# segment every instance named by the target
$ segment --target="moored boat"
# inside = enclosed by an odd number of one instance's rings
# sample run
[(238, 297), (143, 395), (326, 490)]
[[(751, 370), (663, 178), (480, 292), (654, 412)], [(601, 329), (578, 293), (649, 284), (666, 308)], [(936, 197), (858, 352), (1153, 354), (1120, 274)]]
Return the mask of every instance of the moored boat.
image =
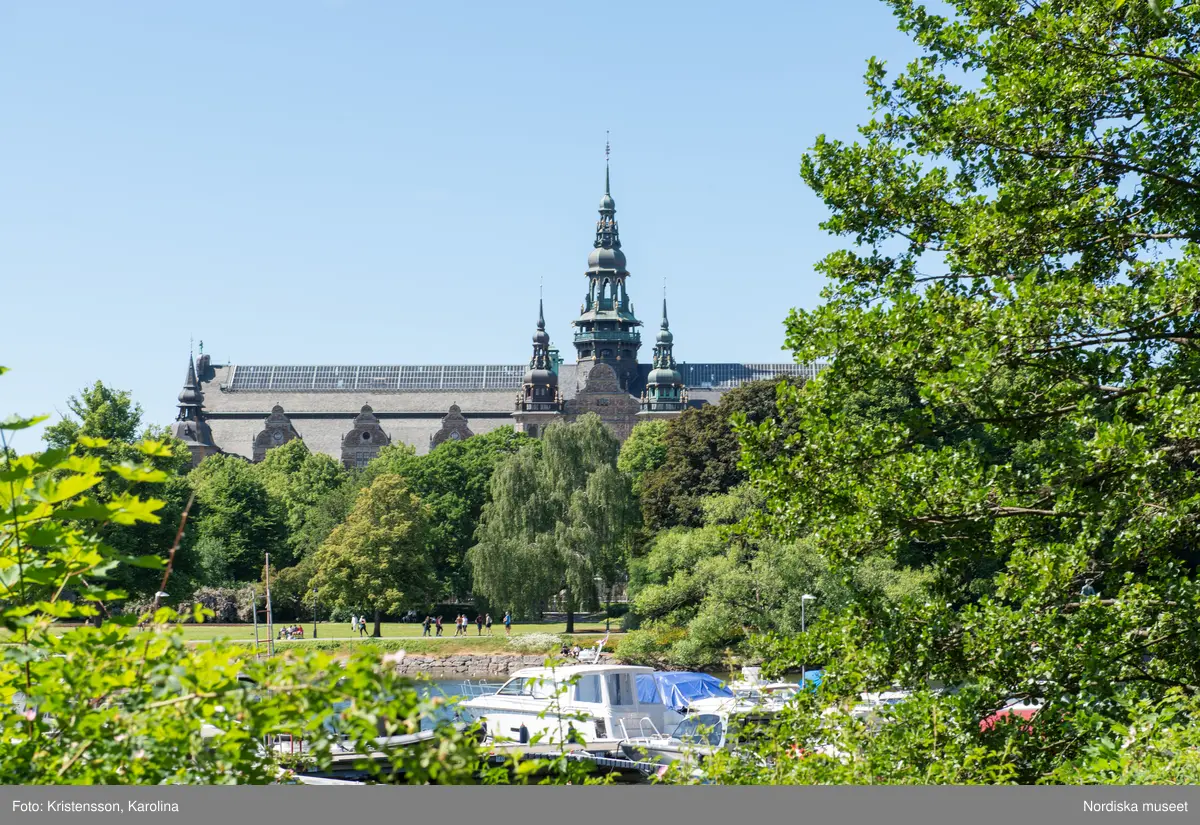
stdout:
[(661, 701), (639, 699), (635, 678), (640, 675), (654, 673), (650, 667), (620, 665), (572, 665), (560, 667), (527, 668), (518, 671), (494, 693), (473, 697), (457, 705), (464, 721), (479, 721), (484, 729), (486, 740), (493, 743), (583, 744), (589, 751), (611, 752), (616, 750), (620, 742), (633, 736), (659, 732), (665, 725), (665, 707)]

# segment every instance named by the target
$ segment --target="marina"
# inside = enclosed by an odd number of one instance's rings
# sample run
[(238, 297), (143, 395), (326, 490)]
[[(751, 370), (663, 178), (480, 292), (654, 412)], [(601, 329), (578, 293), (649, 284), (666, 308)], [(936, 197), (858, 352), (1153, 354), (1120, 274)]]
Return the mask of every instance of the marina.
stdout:
[[(732, 735), (748, 723), (765, 721), (801, 688), (796, 682), (769, 682), (767, 691), (747, 692), (745, 682), (758, 676), (752, 672), (730, 684), (708, 673), (656, 671), (648, 667), (613, 664), (523, 668), (504, 681), (488, 678), (425, 680), (423, 691), (450, 700), (435, 718), (423, 720), (421, 733), (378, 739), (378, 750), (368, 754), (334, 750), (330, 768), (317, 773), (297, 768), (293, 780), (305, 784), (356, 784), (374, 781), (370, 764), (387, 769), (395, 749), (415, 748), (435, 740), (438, 726), (452, 726), (463, 732), (476, 724), (486, 753), (482, 770), (509, 769), (532, 762), (564, 761), (583, 767), (587, 773), (619, 783), (644, 783), (662, 775), (672, 764), (681, 763), (694, 771), (716, 750), (731, 747)], [(298, 739), (278, 736), (271, 746), (282, 756), (302, 760), (310, 745)], [(336, 737), (335, 715), (323, 728)]]

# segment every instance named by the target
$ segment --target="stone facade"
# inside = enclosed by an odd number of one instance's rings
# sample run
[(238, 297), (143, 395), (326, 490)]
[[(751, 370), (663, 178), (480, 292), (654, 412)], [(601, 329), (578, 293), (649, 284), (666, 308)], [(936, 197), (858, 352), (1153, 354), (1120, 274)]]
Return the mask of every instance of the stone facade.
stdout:
[(590, 412), (598, 415), (620, 441), (624, 441), (629, 435), (637, 421), (641, 406), (638, 400), (620, 387), (618, 376), (608, 364), (601, 362), (588, 371), (585, 385), (566, 405), (567, 420), (573, 420), (582, 415)]
[(370, 405), (364, 405), (355, 419), (353, 429), (346, 433), (342, 441), (341, 460), (344, 466), (351, 469), (365, 467), (372, 459), (376, 457), (381, 449), (392, 442), (381, 426)]
[(466, 420), (457, 404), (452, 404), (448, 413), (442, 420), (442, 426), (430, 439), (431, 448), (435, 447), (447, 440), (463, 440), (470, 437), (474, 434), (469, 427)]
[(258, 462), (264, 459), (268, 450), (285, 444), (292, 440), (300, 437), (292, 425), (291, 421), (286, 415), (282, 406), (276, 404), (264, 423), (264, 429), (255, 437), (252, 460)]

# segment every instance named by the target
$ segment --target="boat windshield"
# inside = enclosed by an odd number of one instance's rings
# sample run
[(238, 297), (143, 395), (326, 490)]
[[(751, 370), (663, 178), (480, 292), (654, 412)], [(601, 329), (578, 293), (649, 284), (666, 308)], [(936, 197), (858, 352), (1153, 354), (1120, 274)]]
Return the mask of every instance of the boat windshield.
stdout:
[(523, 696), (537, 698), (551, 698), (559, 694), (559, 686), (553, 679), (540, 677), (520, 677), (510, 680), (497, 691), (497, 695), (508, 696)]
[(723, 733), (723, 723), (721, 718), (714, 714), (697, 714), (688, 717), (681, 721), (671, 733), (671, 737), (685, 743), (716, 746), (720, 745)]

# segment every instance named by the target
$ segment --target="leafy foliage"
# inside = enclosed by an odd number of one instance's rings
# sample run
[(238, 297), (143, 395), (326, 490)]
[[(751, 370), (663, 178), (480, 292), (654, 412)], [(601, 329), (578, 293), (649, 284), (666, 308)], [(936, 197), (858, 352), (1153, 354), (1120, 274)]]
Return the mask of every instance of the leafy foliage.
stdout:
[(636, 424), (626, 441), (622, 444), (617, 463), (618, 469), (630, 476), (635, 494), (640, 494), (640, 486), (643, 475), (659, 468), (667, 461), (667, 433), (670, 425), (669, 421), (646, 421)]
[(272, 564), (277, 567), (287, 566), (292, 559), (287, 541), (285, 505), (271, 495), (253, 465), (236, 456), (217, 455), (206, 458), (187, 478), (195, 493), (198, 506), (196, 536), (198, 545), (203, 542), (210, 550), (208, 577), (211, 583), (257, 581), (261, 577), (266, 553), (272, 554)]
[(345, 608), (366, 608), (374, 613), (374, 636), (379, 637), (382, 614), (426, 603), (434, 589), (433, 571), (427, 550), (427, 535), (430, 510), (409, 489), (405, 480), (397, 475), (379, 475), (360, 495), (346, 522), (335, 529), (317, 554), (312, 582), (322, 603)]
[(429, 551), (444, 598), (466, 595), (471, 591), (470, 574), (466, 562), (467, 553), (474, 541), (474, 533), (487, 498), (492, 472), (500, 461), (522, 449), (537, 449), (536, 442), (507, 426), (464, 440), (447, 440), (423, 457), (403, 445), (384, 448), (365, 471), (362, 483), (366, 483), (378, 473), (391, 473), (404, 477), (413, 491), (430, 508)]
[(342, 466), (328, 455), (311, 453), (302, 439), (294, 439), (282, 446), (269, 450), (263, 460), (253, 467), (269, 495), (282, 506), (291, 558), (300, 559), (324, 540), (328, 533), (320, 534), (328, 521), (322, 518), (325, 512), (317, 506), (329, 497), (335, 496), (348, 481), (348, 473)]
[(742, 385), (725, 394), (718, 404), (687, 410), (666, 429), (663, 435), (666, 452), (665, 459), (653, 468), (647, 466), (640, 478), (639, 489), (643, 519), (647, 528), (654, 531), (677, 526), (697, 527), (703, 523), (702, 501), (709, 496), (726, 493), (746, 480), (746, 472), (740, 467), (741, 446), (731, 424), (733, 417), (740, 414), (748, 421), (758, 423), (774, 416), (778, 382), (766, 380)]
[(588, 414), (571, 424), (557, 423), (547, 428), (539, 450), (523, 450), (499, 463), (491, 478), (491, 501), (485, 504), (477, 535), (478, 543), (469, 552), (476, 591), (496, 605), (529, 614), (553, 596), (563, 595), (568, 614), (567, 632), (572, 632), (575, 605), (596, 601), (594, 576), (612, 576), (628, 549), (628, 540), (637, 523), (637, 510), (627, 477), (615, 468), (620, 445), (596, 415)]
[[(624, 659), (641, 663), (696, 667), (716, 667), (735, 657), (753, 656), (762, 644), (761, 637), (772, 633), (790, 637), (817, 622), (816, 604), (829, 611), (851, 608), (859, 597), (868, 596), (889, 608), (923, 593), (928, 576), (918, 571), (898, 570), (891, 560), (877, 556), (866, 560), (846, 576), (831, 567), (809, 540), (781, 541), (748, 535), (736, 524), (761, 503), (753, 489), (744, 486), (725, 496), (714, 496), (701, 503), (708, 524), (699, 528), (676, 528), (656, 534), (646, 554), (630, 563), (630, 589), (633, 608), (643, 625), (623, 638), (619, 651)], [(803, 611), (801, 597), (808, 593), (817, 599)]]
[[(830, 279), (823, 306), (788, 318), (788, 343), (800, 360), (828, 359), (832, 366), (812, 383), (781, 388), (777, 420), (742, 424), (747, 468), (769, 500), (762, 525), (785, 537), (807, 537), (832, 567), (850, 572), (875, 557), (928, 572), (930, 597), (891, 605), (863, 592), (843, 611), (830, 611), (805, 639), (777, 639), (775, 666), (826, 660), (854, 675), (845, 688), (898, 683), (921, 689), (930, 679), (963, 689), (966, 698), (925, 697), (911, 712), (960, 713), (946, 740), (977, 748), (947, 752), (936, 766), (915, 747), (903, 752), (912, 773), (883, 773), (885, 781), (1030, 781), (1103, 776), (1096, 740), (1172, 700), (1176, 721), (1192, 712), (1200, 674), (1195, 502), (1200, 418), (1197, 389), (1200, 250), (1195, 233), (1200, 188), (1189, 134), (1200, 124), (1200, 12), (1197, 7), (1073, 0), (1045, 5), (998, 0), (955, 0), (946, 18), (906, 0), (888, 2), (924, 53), (895, 78), (873, 59), (865, 77), (874, 113), (853, 145), (820, 137), (800, 170), (831, 210), (825, 226), (854, 245), (828, 256), (818, 268)], [(980, 710), (1012, 696), (1045, 697), (1031, 736), (995, 740), (970, 726)], [(895, 727), (931, 745), (936, 725)]]

